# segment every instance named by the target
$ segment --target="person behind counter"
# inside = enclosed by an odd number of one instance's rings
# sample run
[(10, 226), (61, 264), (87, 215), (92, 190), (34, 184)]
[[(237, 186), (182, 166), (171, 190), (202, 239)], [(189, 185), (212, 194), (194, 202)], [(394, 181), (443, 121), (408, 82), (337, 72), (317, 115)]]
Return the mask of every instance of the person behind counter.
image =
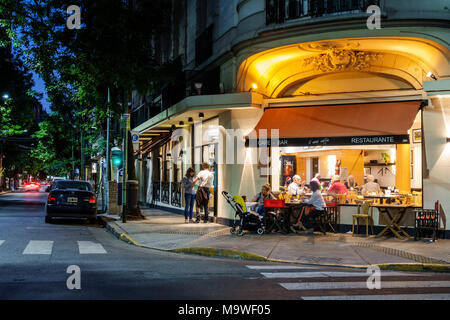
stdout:
[(271, 193), (271, 188), (270, 184), (266, 184), (262, 186), (261, 191), (261, 192), (256, 195), (252, 201), (252, 202), (256, 202), (258, 203), (256, 206), (255, 210), (259, 215), (264, 216), (264, 200), (276, 200), (275, 196)]
[(307, 228), (307, 233), (310, 234), (314, 232), (314, 228), (312, 228), (310, 223), (310, 219), (321, 215), (325, 213), (326, 204), (322, 196), (320, 188), (320, 184), (315, 181), (311, 181), (310, 188), (313, 193), (310, 199), (304, 201), (304, 203), (313, 207), (307, 215), (304, 214), (301, 219), (301, 221), (305, 228)]
[(350, 190), (355, 190), (359, 189), (359, 187), (353, 175), (349, 175), (347, 180), (344, 184), (347, 189)]
[(348, 191), (346, 187), (343, 183), (340, 182), (340, 176), (338, 175), (334, 175), (332, 178), (332, 183), (330, 187), (327, 191), (328, 193), (333, 194), (348, 194)]
[(362, 192), (361, 190), (362, 195), (366, 195), (369, 193), (375, 193), (379, 194), (381, 191), (379, 184), (375, 182), (374, 183), (375, 179), (373, 175), (369, 175), (368, 174), (367, 179), (368, 182), (362, 186)]
[(288, 193), (289, 193), (295, 196), (300, 195), (303, 193), (304, 193), (304, 187), (306, 183), (306, 181), (303, 181), (302, 183), (300, 176), (296, 175), (293, 177), (293, 181), (288, 187)]

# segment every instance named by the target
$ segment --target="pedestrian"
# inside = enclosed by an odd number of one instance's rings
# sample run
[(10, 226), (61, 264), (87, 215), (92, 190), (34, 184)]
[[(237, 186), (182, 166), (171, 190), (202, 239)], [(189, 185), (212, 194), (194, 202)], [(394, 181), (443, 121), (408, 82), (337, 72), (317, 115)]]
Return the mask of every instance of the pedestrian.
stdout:
[(209, 171), (210, 167), (208, 163), (201, 163), (202, 170), (198, 173), (196, 177), (193, 181), (193, 184), (199, 183), (199, 187), (196, 196), (196, 207), (197, 211), (196, 218), (196, 223), (200, 222), (200, 208), (203, 208), (204, 214), (204, 223), (208, 223), (208, 206), (210, 191), (209, 189), (212, 187), (213, 177), (213, 173)]
[(186, 172), (185, 176), (182, 181), (182, 186), (185, 190), (185, 208), (184, 212), (185, 218), (185, 223), (192, 223), (193, 210), (194, 206), (196, 192), (194, 189), (194, 184), (193, 182), (195, 173), (193, 168), (188, 168)]

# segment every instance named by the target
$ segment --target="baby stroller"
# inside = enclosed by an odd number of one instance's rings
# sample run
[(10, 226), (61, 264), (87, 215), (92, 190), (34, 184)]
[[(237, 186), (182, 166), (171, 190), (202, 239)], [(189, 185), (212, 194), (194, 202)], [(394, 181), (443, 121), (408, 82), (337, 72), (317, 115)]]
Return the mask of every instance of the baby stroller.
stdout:
[[(230, 230), (231, 234), (237, 234), (238, 236), (242, 236), (244, 230), (252, 231), (256, 231), (257, 235), (261, 235), (264, 233), (265, 229), (262, 218), (254, 214), (247, 212), (246, 211), (245, 203), (241, 196), (236, 195), (232, 197), (225, 191), (223, 191), (222, 194), (227, 201), (231, 206), (235, 212), (235, 217), (233, 225)], [(235, 218), (239, 216), (239, 221)]]

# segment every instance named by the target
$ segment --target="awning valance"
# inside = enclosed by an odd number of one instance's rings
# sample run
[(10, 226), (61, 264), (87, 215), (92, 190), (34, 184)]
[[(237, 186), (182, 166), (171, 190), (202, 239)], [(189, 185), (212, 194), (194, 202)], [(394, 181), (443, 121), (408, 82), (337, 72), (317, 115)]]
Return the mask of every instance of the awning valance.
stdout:
[(409, 143), (408, 131), (412, 126), (420, 106), (420, 102), (416, 101), (403, 102), (339, 105), (304, 107), (294, 107), (265, 109), (264, 114), (255, 128), (253, 133), (248, 135), (247, 139), (259, 139), (255, 145), (248, 141), (249, 146), (270, 144), (270, 140), (265, 141), (263, 132), (267, 132), (267, 139), (271, 139), (271, 130), (279, 129), (280, 146), (287, 145), (309, 146), (314, 145), (350, 145), (379, 144), (394, 144)]

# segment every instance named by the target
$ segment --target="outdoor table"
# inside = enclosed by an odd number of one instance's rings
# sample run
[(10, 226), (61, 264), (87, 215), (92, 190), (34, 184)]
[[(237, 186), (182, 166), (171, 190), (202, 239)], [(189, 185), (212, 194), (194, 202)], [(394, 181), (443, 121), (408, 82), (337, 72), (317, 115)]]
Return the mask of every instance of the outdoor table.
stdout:
[[(402, 219), (406, 213), (408, 209), (414, 207), (414, 205), (408, 204), (395, 205), (393, 204), (384, 204), (380, 205), (372, 205), (378, 209), (380, 214), (380, 218), (387, 227), (380, 232), (376, 237), (380, 237), (386, 233), (389, 229), (397, 238), (403, 239), (405, 237), (410, 237), (398, 224)], [(390, 220), (386, 222), (385, 216), (384, 218), (383, 212)]]
[(394, 200), (397, 198), (402, 197), (399, 195), (366, 195), (365, 194), (364, 199), (378, 199), (380, 200), (380, 204), (390, 204), (392, 200)]
[[(285, 205), (287, 210), (285, 210), (284, 218), (284, 225), (288, 232), (290, 231), (291, 221), (291, 216), (293, 216), (293, 214), (294, 210), (299, 209), (301, 213), (301, 209), (306, 205), (303, 201), (299, 200), (301, 201), (293, 201), (285, 202)], [(299, 225), (304, 228), (301, 229), (305, 229), (302, 225)]]

